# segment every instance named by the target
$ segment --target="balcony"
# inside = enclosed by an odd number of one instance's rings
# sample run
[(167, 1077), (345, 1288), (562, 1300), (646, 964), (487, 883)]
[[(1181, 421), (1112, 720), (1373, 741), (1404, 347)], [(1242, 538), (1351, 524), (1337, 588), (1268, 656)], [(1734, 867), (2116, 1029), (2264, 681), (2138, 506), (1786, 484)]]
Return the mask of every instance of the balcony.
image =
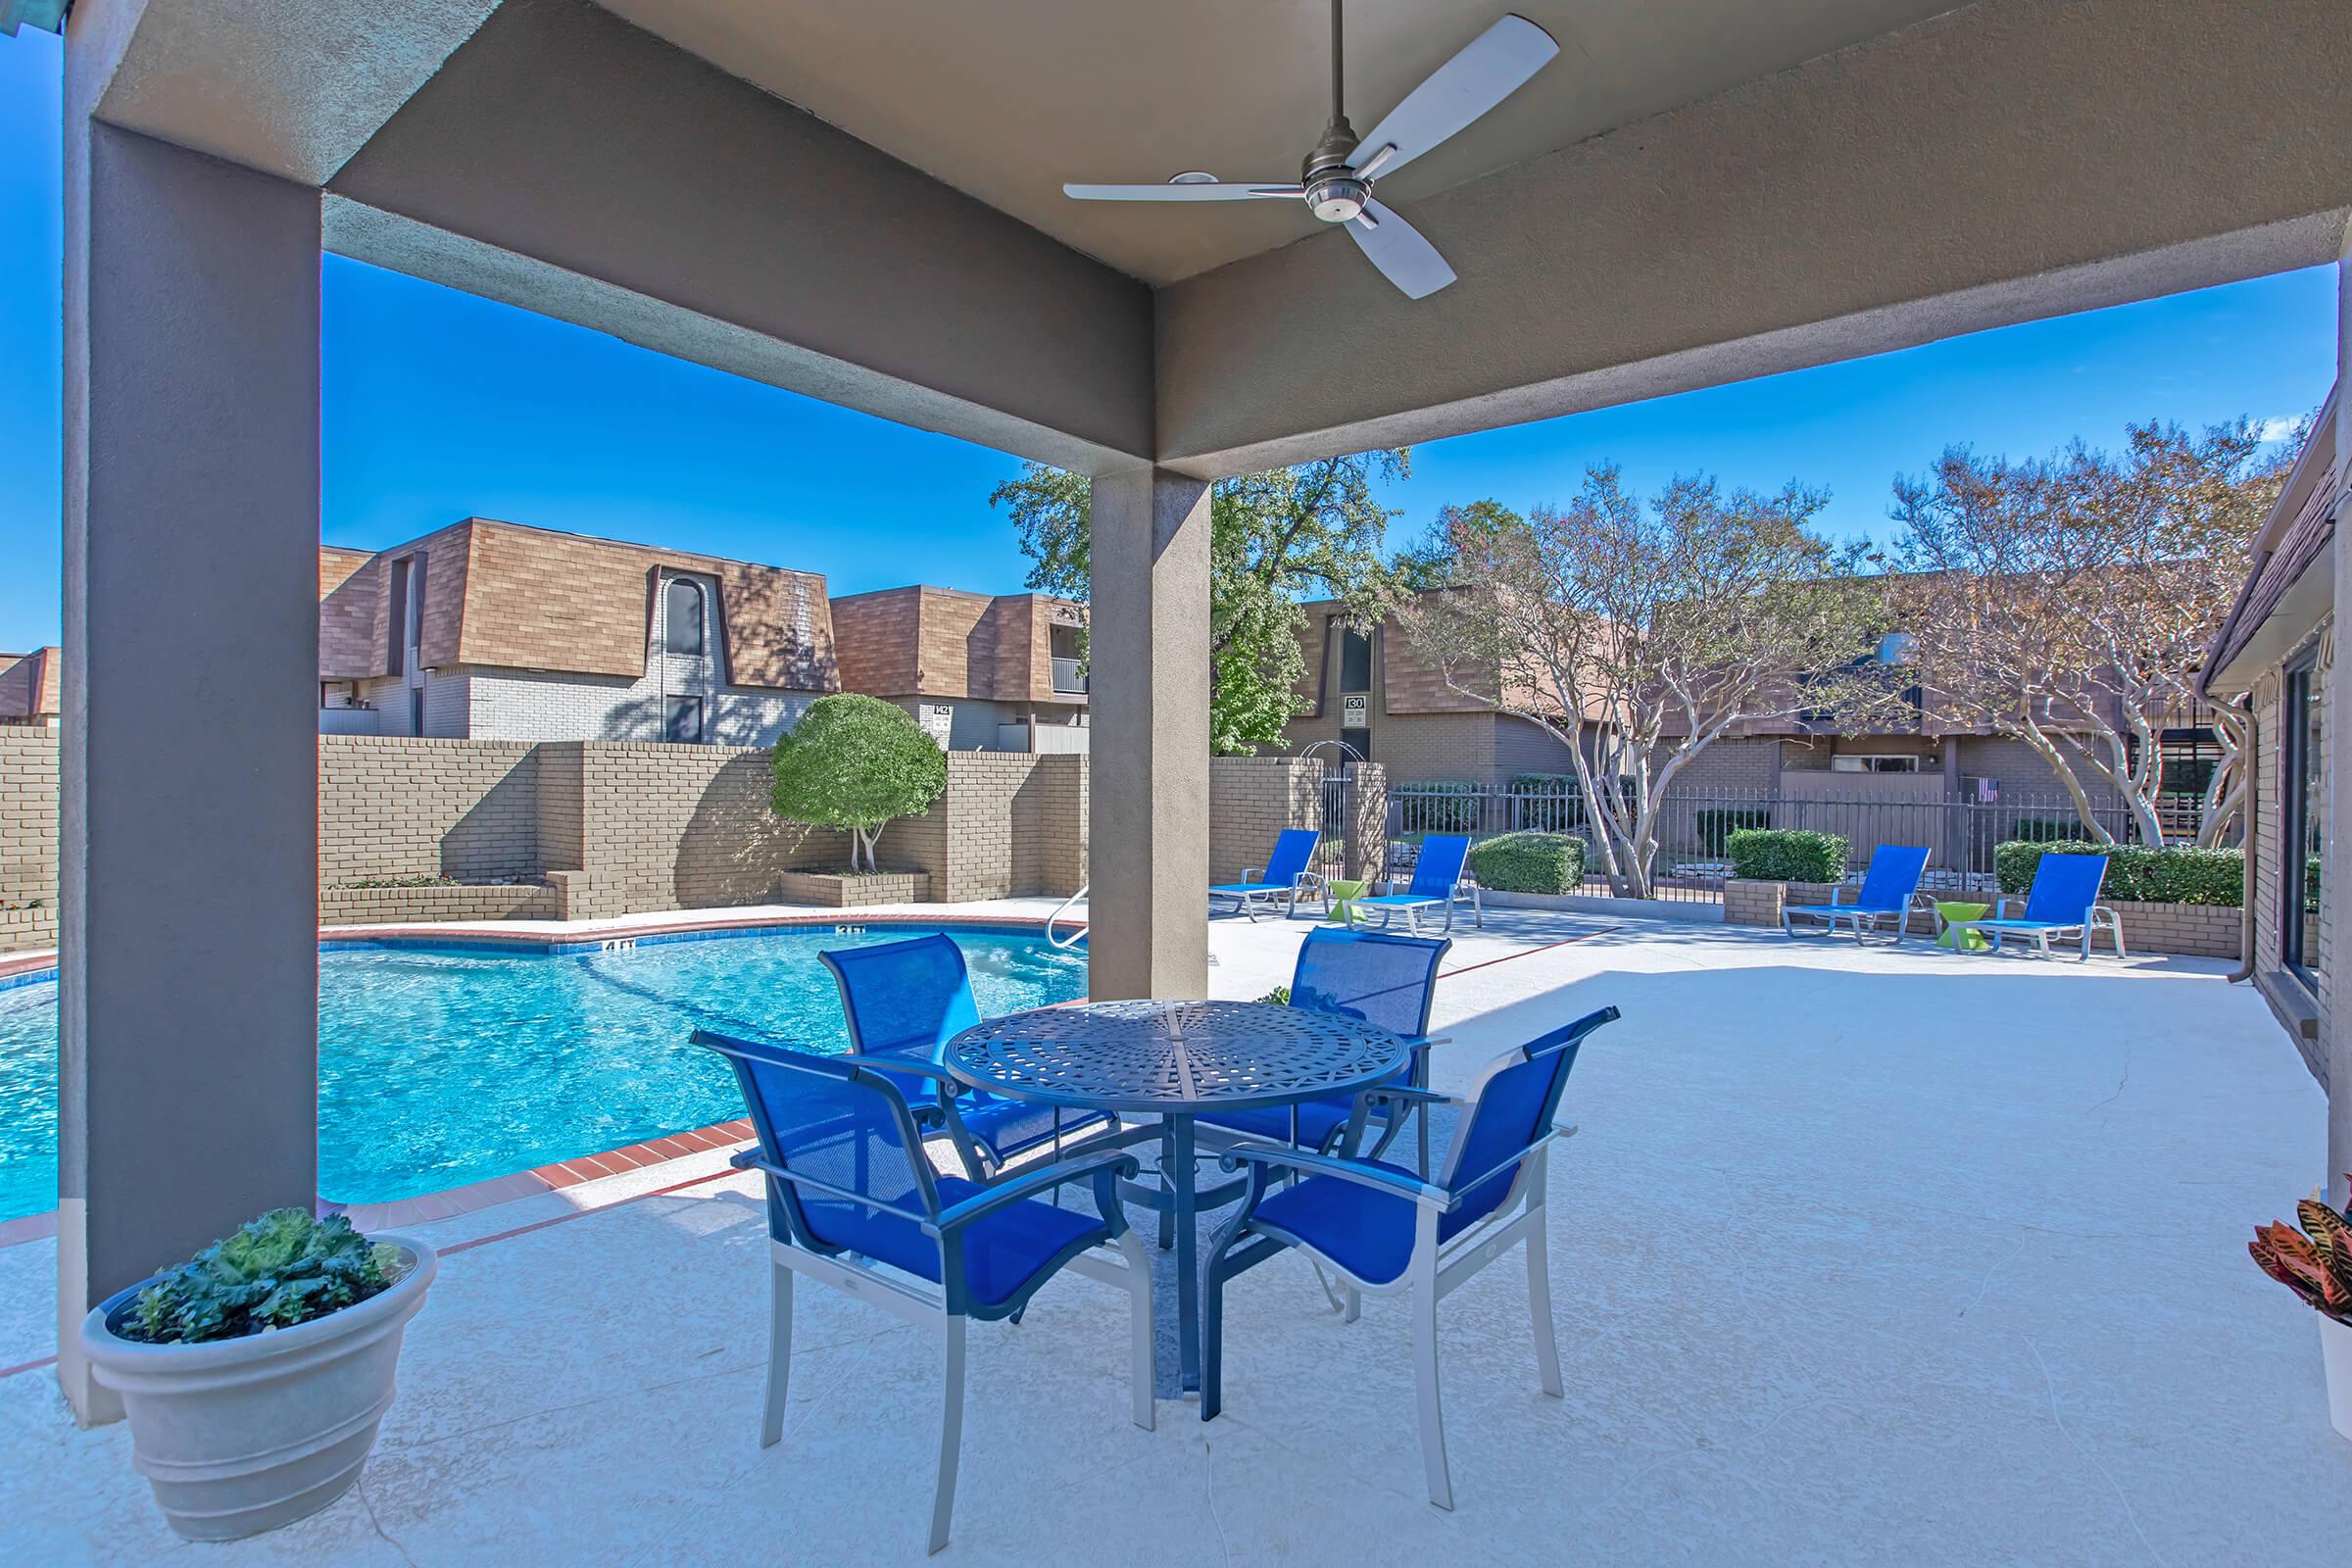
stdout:
[(1088, 691), (1088, 680), (1083, 662), (1076, 658), (1055, 656), (1051, 659), (1051, 688), (1054, 693), (1064, 695), (1085, 695)]

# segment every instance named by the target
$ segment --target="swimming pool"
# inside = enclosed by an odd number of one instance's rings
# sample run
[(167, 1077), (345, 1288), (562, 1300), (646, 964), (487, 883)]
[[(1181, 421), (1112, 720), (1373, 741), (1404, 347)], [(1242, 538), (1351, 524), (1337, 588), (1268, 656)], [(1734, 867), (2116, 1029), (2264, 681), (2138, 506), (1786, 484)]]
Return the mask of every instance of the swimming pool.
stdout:
[[(858, 936), (827, 927), (720, 932), (642, 939), (632, 951), (562, 954), (411, 945), (331, 945), (319, 955), (319, 1189), (325, 1198), (370, 1203), (417, 1196), (741, 1116), (743, 1103), (723, 1060), (686, 1042), (693, 1028), (710, 1027), (826, 1050), (847, 1049), (838, 993), (818, 952), (903, 939), (932, 929), (873, 925)], [(51, 1209), (56, 1203), (58, 989), (54, 980), (0, 991), (0, 1220)], [(1083, 997), (1086, 959), (1016, 931), (944, 927), (965, 952), (980, 1013), (994, 1015)]]

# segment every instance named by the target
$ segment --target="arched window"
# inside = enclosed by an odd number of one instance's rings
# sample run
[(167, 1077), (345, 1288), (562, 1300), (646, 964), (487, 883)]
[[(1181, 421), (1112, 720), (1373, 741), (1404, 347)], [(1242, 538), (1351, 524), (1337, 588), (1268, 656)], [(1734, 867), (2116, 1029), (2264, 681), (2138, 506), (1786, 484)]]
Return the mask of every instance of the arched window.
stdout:
[(706, 653), (704, 598), (700, 585), (686, 579), (672, 577), (665, 588), (665, 649), (669, 654), (700, 658)]

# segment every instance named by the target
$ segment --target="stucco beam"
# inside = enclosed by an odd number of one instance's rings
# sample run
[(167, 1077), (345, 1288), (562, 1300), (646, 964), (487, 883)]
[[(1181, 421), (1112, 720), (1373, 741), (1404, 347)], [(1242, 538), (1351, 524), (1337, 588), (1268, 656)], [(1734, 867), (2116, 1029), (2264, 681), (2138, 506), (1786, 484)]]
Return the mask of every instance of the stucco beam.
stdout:
[(1146, 287), (582, 0), (509, 0), (333, 178), (332, 248), (891, 418), (1092, 471), (1148, 457), (1152, 437), (1152, 301)]
[(2352, 206), (2352, 43), (2338, 0), (1991, 0), (1413, 203), (1407, 215), (1454, 262), (1461, 281), (1423, 302), (1406, 301), (1373, 273), (1344, 235), (1325, 234), (1173, 284), (1157, 295), (1158, 442), (1163, 466), (1203, 477), (1548, 416), (1928, 342), (1948, 335), (2330, 261)]
[(67, 60), (74, 102), (90, 105), (99, 120), (299, 183), (319, 186), (348, 160), (480, 24), (499, 0), (78, 0), (72, 14)]

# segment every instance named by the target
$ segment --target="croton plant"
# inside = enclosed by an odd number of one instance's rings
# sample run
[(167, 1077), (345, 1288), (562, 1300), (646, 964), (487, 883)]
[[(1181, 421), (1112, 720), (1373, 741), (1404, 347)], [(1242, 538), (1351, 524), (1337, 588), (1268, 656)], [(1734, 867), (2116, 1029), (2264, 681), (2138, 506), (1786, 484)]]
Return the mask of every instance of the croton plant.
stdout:
[(2282, 1222), (2257, 1227), (2256, 1238), (2249, 1246), (2250, 1254), (2263, 1269), (2319, 1311), (2341, 1322), (2352, 1323), (2352, 1221), (2315, 1196), (2296, 1204), (2301, 1233)]

